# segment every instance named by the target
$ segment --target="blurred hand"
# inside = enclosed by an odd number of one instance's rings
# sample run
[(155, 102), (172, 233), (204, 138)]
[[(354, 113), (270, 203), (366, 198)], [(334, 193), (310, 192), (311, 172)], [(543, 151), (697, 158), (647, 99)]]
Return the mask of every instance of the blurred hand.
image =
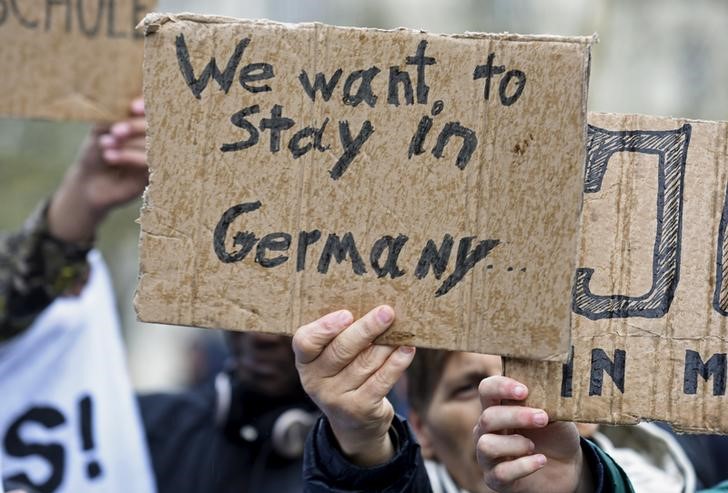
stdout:
[(56, 237), (65, 241), (75, 243), (89, 242), (94, 238), (97, 227), (110, 210), (140, 196), (148, 182), (148, 173), (145, 148), (146, 125), (143, 100), (139, 97), (130, 104), (130, 118), (107, 126), (95, 126), (84, 144), (77, 162), (67, 171), (62, 183), (52, 198), (48, 213), (48, 219), (51, 233)]
[(293, 339), (293, 347), (297, 367), (303, 387), (328, 418), (333, 432), (343, 453), (355, 464), (366, 467), (384, 463), (393, 456), (394, 450), (388, 433), (394, 414), (393, 406), (385, 397), (414, 358), (414, 347), (394, 347), (372, 343), (376, 338), (388, 329), (394, 318), (394, 312), (391, 307), (384, 305), (376, 308), (354, 323), (350, 312), (344, 310), (331, 313), (312, 323), (298, 329)]
[(493, 490), (504, 493), (534, 492), (539, 493), (568, 493), (594, 490), (588, 468), (584, 466), (578, 431), (573, 422), (549, 422), (548, 416), (543, 410), (525, 407), (515, 404), (507, 404), (502, 401), (523, 401), (529, 392), (526, 387), (513, 379), (501, 376), (493, 376), (482, 380), (479, 389), (483, 412), (473, 431), (476, 443), (477, 459), (483, 471), (486, 484)]

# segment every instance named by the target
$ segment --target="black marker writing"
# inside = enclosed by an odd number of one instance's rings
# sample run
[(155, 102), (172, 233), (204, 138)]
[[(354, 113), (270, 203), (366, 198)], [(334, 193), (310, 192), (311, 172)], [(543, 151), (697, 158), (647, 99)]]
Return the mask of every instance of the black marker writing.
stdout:
[[(78, 423), (78, 433), (81, 451), (86, 459), (84, 473), (89, 480), (95, 480), (103, 476), (103, 468), (97, 456), (96, 443), (94, 432), (94, 402), (92, 396), (85, 394), (77, 399), (78, 407), (73, 410), (62, 410), (50, 405), (36, 405), (20, 413), (10, 423), (2, 439), (2, 445), (6, 456), (19, 459), (28, 459), (43, 463), (48, 472), (42, 475), (30, 474), (21, 471), (0, 479), (12, 481), (25, 485), (40, 493), (53, 493), (61, 487), (68, 473), (67, 467), (74, 462), (67, 460), (68, 447), (76, 446), (76, 440), (69, 444), (43, 437), (45, 431), (54, 432), (71, 423)], [(67, 418), (67, 414), (77, 410), (79, 419)], [(53, 436), (60, 436), (56, 432)]]
[(600, 348), (596, 348), (592, 350), (589, 395), (592, 396), (602, 394), (603, 380), (603, 376), (605, 372), (610, 376), (615, 385), (621, 393), (624, 393), (625, 372), (626, 360), (626, 351), (619, 349), (615, 349), (614, 354), (614, 360), (610, 359), (604, 350)]
[(649, 291), (641, 296), (609, 295), (592, 294), (589, 285), (594, 269), (583, 267), (578, 269), (573, 294), (573, 311), (592, 320), (608, 318), (635, 317), (657, 318), (667, 314), (678, 284), (681, 242), (684, 177), (691, 126), (687, 124), (675, 130), (665, 131), (610, 131), (589, 125), (588, 131), (587, 156), (584, 193), (593, 193), (599, 190), (610, 158), (616, 153), (625, 151), (659, 155), (658, 184), (658, 193), (656, 198), (657, 224), (652, 266), (652, 285)]
[(443, 283), (438, 289), (435, 294), (436, 297), (442, 296), (448, 292), (463, 279), (466, 274), (479, 262), (485, 258), (500, 242), (499, 240), (482, 240), (471, 252), (471, 242), (476, 237), (468, 237), (460, 239), (455, 267), (453, 272)]
[[(329, 273), (333, 264), (350, 264), (351, 272), (359, 277), (370, 273), (364, 261), (367, 256), (362, 254), (362, 246), (352, 232), (324, 234), (318, 229), (300, 231), (296, 240), (290, 234), (278, 231), (264, 235), (259, 239), (257, 234), (244, 229), (243, 215), (259, 210), (262, 206), (259, 200), (235, 205), (224, 212), (213, 233), (213, 248), (219, 260), (224, 263), (242, 262), (256, 248), (254, 262), (265, 268), (274, 268), (285, 264), (291, 257), (295, 258), (297, 273), (306, 270), (308, 253), (319, 254), (315, 270), (322, 275)], [(433, 240), (428, 240), (422, 249), (414, 271), (415, 278), (420, 280), (426, 277), (431, 267), (436, 279), (440, 279), (450, 265), (451, 272), (434, 294), (435, 297), (444, 296), (458, 285), (501, 241), (494, 239), (481, 240), (473, 247), (476, 237), (470, 236), (459, 239), (457, 255), (452, 264), (450, 260), (454, 240), (451, 235), (445, 234), (438, 248)], [(406, 275), (408, 271), (401, 263), (402, 254), (409, 243), (409, 237), (403, 234), (381, 236), (370, 245), (368, 258), (371, 273), (379, 278), (389, 276), (392, 280)], [(298, 248), (295, 255), (288, 253), (292, 247)], [(274, 256), (269, 252), (281, 252)]]
[(362, 147), (374, 131), (374, 127), (368, 119), (364, 121), (356, 137), (353, 138), (350, 130), (348, 121), (344, 120), (339, 122), (339, 132), (340, 138), (343, 148), (342, 154), (339, 158), (330, 172), (332, 179), (337, 180), (342, 176), (349, 166), (359, 153)]
[[(495, 53), (490, 53), (485, 64), (476, 66), (473, 73), (473, 80), (485, 79), (484, 86), (483, 97), (486, 101), (490, 99), (491, 83), (494, 77), (503, 74), (498, 87), (498, 93), (502, 106), (510, 106), (516, 102), (521, 96), (525, 88), (526, 82), (526, 74), (522, 71), (517, 69), (509, 70), (507, 73), (505, 65), (494, 65)], [(514, 82), (515, 88), (511, 94), (508, 93), (512, 82)]]
[(719, 353), (713, 354), (705, 363), (701, 358), (700, 353), (692, 350), (686, 350), (684, 369), (684, 376), (683, 393), (690, 395), (696, 394), (698, 385), (697, 381), (699, 375), (706, 381), (713, 377), (713, 395), (720, 396), (725, 395), (726, 385), (726, 374), (727, 366), (725, 353)]
[(202, 93), (207, 86), (211, 77), (218, 83), (221, 90), (227, 93), (232, 84), (236, 70), (245, 50), (250, 42), (250, 38), (241, 39), (237, 44), (233, 53), (229, 59), (224, 70), (220, 71), (214, 56), (210, 58), (210, 60), (198, 77), (195, 76), (185, 38), (183, 34), (179, 34), (175, 40), (177, 59), (180, 70), (188, 86), (196, 98), (200, 99)]

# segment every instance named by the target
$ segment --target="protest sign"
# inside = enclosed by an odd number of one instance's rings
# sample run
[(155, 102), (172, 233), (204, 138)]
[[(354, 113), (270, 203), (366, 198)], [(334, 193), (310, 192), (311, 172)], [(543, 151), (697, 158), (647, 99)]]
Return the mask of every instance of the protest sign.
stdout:
[(585, 148), (587, 76), (591, 38), (528, 37), (515, 35), (436, 35), (406, 30), (387, 31), (308, 24), (290, 25), (212, 17), (153, 15), (145, 18), (145, 94), (148, 122), (148, 154), (151, 176), (141, 216), (141, 266), (135, 307), (144, 321), (291, 334), (297, 327), (335, 309), (348, 308), (358, 317), (381, 302), (394, 305), (398, 320), (383, 341), (565, 361), (569, 346), (569, 293), (573, 278)]
[(127, 117), (130, 101), (141, 93), (143, 46), (143, 36), (134, 29), (144, 14), (154, 7), (154, 0), (0, 0), (0, 70), (3, 74), (4, 89), (0, 95), (0, 116), (9, 117), (67, 120), (111, 121)]
[(507, 360), (506, 373), (530, 385), (529, 405), (542, 406), (557, 419), (631, 424), (641, 419), (669, 421), (682, 430), (728, 432), (728, 415), (725, 410), (728, 297), (728, 248), (726, 230), (728, 223), (728, 124), (632, 115), (590, 114), (584, 194), (584, 206), (575, 284), (573, 291), (573, 357), (566, 365)]

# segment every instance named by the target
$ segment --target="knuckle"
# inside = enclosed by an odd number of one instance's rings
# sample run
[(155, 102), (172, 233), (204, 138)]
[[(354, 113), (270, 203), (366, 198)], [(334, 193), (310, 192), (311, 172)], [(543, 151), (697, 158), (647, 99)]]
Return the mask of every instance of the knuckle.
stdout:
[(505, 468), (504, 469), (503, 464), (498, 464), (489, 471), (485, 476), (486, 483), (491, 489), (498, 490), (502, 488), (508, 484), (508, 479)]
[(380, 331), (377, 323), (374, 316), (373, 315), (364, 318), (362, 322), (361, 329), (362, 334), (365, 339), (371, 341), (376, 338)]
[(532, 411), (525, 409), (518, 411), (517, 418), (518, 424), (522, 427), (528, 427), (531, 425), (533, 413)]
[(300, 356), (307, 355), (315, 350), (314, 345), (310, 339), (307, 333), (299, 331), (294, 336), (292, 340), (292, 348), (297, 361), (299, 360)]
[(490, 385), (489, 378), (485, 378), (480, 381), (478, 388), (479, 394), (482, 396), (488, 396), (489, 394)]
[(492, 457), (494, 450), (493, 443), (489, 434), (483, 434), (478, 438), (476, 446), (478, 451), (486, 458)]
[(304, 339), (303, 328), (299, 328), (295, 333), (292, 338), (291, 344), (294, 351), (303, 349)]
[(483, 411), (480, 416), (478, 421), (478, 425), (480, 429), (480, 431), (484, 433), (488, 431), (490, 427), (492, 420), (491, 412), (490, 408)]
[(330, 345), (331, 356), (334, 361), (341, 362), (346, 362), (351, 360), (353, 356), (352, 352), (339, 338), (335, 338)]
[(295, 348), (298, 345), (305, 345), (310, 338), (311, 331), (312, 327), (312, 324), (307, 324), (298, 328), (295, 332), (292, 339), (292, 344)]
[(511, 382), (508, 378), (504, 377), (500, 377), (498, 383), (498, 391), (499, 395), (505, 398), (508, 397), (508, 399), (511, 395), (510, 386), (511, 388)]
[(377, 372), (373, 376), (373, 383), (376, 389), (380, 390), (385, 389), (389, 386), (389, 379), (386, 372), (385, 372), (383, 367), (383, 369)]
[(375, 346), (371, 346), (364, 351), (360, 353), (357, 359), (357, 366), (364, 371), (368, 371), (373, 369), (376, 367), (375, 356)]

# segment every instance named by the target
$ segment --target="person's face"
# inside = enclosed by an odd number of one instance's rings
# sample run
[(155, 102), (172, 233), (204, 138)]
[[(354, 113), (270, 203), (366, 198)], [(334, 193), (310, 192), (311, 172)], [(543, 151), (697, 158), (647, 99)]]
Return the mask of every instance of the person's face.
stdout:
[(291, 346), (291, 340), (289, 336), (235, 332), (228, 335), (228, 344), (235, 363), (235, 371), (237, 378), (249, 388), (256, 391), (272, 397), (279, 397), (295, 391), (300, 387), (299, 377), (295, 367), (294, 355)]
[(482, 412), (478, 389), (480, 381), (487, 376), (502, 374), (501, 360), (498, 356), (459, 352), (454, 353), (448, 358), (441, 378), (434, 391), (432, 399), (424, 415), (420, 416), (413, 412), (411, 418), (412, 424), (425, 456), (436, 460), (444, 465), (458, 486), (472, 492), (486, 492), (490, 491), (484, 484), (482, 473), (477, 463), (472, 431)]

